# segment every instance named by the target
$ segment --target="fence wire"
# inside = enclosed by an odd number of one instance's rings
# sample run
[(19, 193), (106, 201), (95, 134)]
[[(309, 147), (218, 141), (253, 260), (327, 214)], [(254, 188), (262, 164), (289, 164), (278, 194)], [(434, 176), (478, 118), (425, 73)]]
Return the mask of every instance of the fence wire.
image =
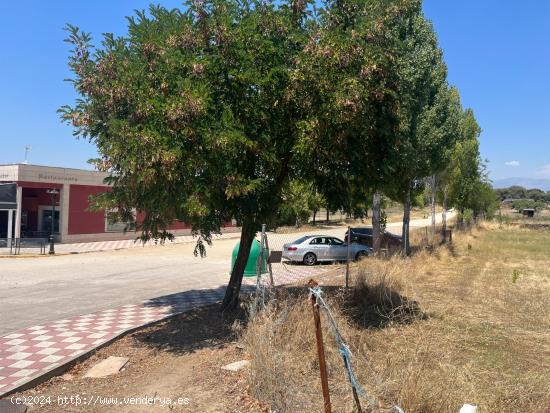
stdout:
[(269, 248), (270, 265), (273, 276), (274, 284), (279, 285), (293, 283), (306, 278), (310, 278), (332, 270), (339, 270), (344, 271), (345, 261), (334, 262), (330, 261), (326, 262), (318, 262), (314, 265), (309, 266), (298, 260), (294, 261), (281, 257), (284, 251), (285, 244), (290, 244), (305, 236), (334, 237), (344, 241), (347, 228), (346, 226), (321, 226), (317, 228), (283, 228), (276, 231), (270, 231), (266, 232), (266, 241)]
[[(321, 287), (317, 286), (313, 288), (309, 288), (310, 294), (316, 297), (316, 301), (319, 306), (325, 313), (330, 326), (332, 334), (341, 355), (348, 380), (351, 386), (357, 393), (359, 395), (368, 401), (369, 405), (373, 408), (379, 407), (379, 403), (377, 399), (367, 393), (365, 389), (358, 382), (353, 370), (351, 362), (352, 354), (349, 347), (343, 338), (333, 317), (329, 307), (323, 298), (323, 292)], [(405, 413), (401, 407), (394, 405), (391, 410), (396, 413)]]
[[(271, 287), (284, 284), (292, 283), (305, 278), (311, 278), (329, 270), (340, 269), (344, 271), (346, 261), (333, 264), (321, 264), (308, 266), (300, 262), (294, 262), (281, 258), (285, 245), (293, 243), (303, 236), (335, 237), (344, 241), (347, 227), (331, 227), (300, 231), (293, 231), (265, 232), (265, 224), (258, 238), (260, 245), (260, 251), (256, 263), (256, 281), (255, 298), (250, 311), (255, 313), (264, 309), (272, 291)], [(324, 312), (329, 323), (332, 334), (341, 355), (348, 381), (357, 394), (367, 401), (372, 408), (380, 407), (378, 399), (369, 394), (359, 383), (352, 368), (352, 354), (350, 349), (341, 334), (329, 307), (323, 297), (323, 290), (318, 286), (309, 289), (310, 294), (314, 295), (319, 306)], [(394, 405), (390, 410), (395, 413), (405, 413), (401, 407)]]

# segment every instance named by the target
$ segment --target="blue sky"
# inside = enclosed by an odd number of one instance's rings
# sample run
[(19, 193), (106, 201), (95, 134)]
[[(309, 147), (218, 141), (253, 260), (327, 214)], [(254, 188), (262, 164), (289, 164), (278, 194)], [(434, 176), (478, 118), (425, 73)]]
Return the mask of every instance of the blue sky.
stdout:
[[(508, 0), (465, 0), (459, 1), (425, 0), (424, 9), (437, 31), (449, 70), (449, 81), (459, 88), (464, 106), (473, 108), (483, 131), (481, 142), (482, 156), (488, 159), (491, 177), (495, 179), (510, 177), (550, 177), (550, 2), (546, 0), (527, 0), (523, 2)], [(97, 39), (103, 31), (124, 34), (126, 26), (124, 16), (130, 15), (135, 8), (146, 8), (150, 1), (135, 0), (41, 1), (20, 0), (0, 2), (0, 48), (2, 55), (0, 67), (0, 164), (20, 162), (24, 157), (24, 145), (32, 146), (29, 158), (30, 163), (71, 167), (88, 167), (86, 161), (96, 155), (93, 146), (72, 136), (71, 128), (60, 123), (56, 111), (61, 105), (73, 102), (75, 97), (70, 85), (62, 80), (70, 76), (66, 64), (69, 46), (63, 42), (63, 26), (69, 22), (93, 33)], [(163, 1), (167, 7), (180, 6), (180, 1)]]

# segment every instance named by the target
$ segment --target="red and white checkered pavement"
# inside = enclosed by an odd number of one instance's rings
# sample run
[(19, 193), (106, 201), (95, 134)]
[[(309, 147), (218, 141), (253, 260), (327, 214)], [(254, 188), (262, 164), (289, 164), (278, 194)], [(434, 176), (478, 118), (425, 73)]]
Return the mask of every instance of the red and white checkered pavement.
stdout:
[[(125, 305), (117, 308), (57, 321), (20, 330), (0, 338), (0, 398), (30, 383), (50, 377), (52, 372), (128, 331), (191, 309), (220, 301), (224, 297), (225, 285), (214, 289), (202, 289), (192, 290), (148, 300), (136, 305)], [(320, 266), (318, 267), (301, 267), (301, 270), (289, 271), (277, 268), (274, 275), (275, 284), (280, 285), (289, 283), (327, 271), (330, 267)], [(256, 282), (256, 277), (243, 279), (243, 292), (252, 291)]]
[[(131, 248), (155, 245), (155, 241), (150, 241), (143, 243), (134, 239), (128, 239), (126, 240), (120, 240), (104, 241), (64, 244), (57, 244), (55, 248), (57, 252), (73, 253), (92, 252)], [(167, 241), (167, 244), (174, 243), (188, 243), (196, 241), (196, 237), (189, 235), (182, 236), (176, 236), (173, 241)], [(228, 232), (220, 235), (215, 235), (213, 239), (223, 239), (240, 238), (240, 232)]]

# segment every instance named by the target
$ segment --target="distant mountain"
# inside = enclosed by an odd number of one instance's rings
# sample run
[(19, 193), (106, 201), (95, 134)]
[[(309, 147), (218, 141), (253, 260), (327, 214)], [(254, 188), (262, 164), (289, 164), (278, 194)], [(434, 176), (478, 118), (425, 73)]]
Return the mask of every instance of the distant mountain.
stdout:
[(493, 187), (496, 189), (503, 188), (507, 188), (511, 186), (521, 186), (527, 189), (532, 189), (536, 188), (545, 191), (550, 191), (550, 179), (521, 178), (517, 177), (516, 178), (512, 178), (498, 179), (493, 181)]

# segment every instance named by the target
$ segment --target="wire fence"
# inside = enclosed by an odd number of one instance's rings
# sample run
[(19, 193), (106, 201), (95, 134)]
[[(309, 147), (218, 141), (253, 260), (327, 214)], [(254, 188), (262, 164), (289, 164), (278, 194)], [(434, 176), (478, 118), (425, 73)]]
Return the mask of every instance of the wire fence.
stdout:
[[(258, 312), (265, 309), (267, 300), (271, 298), (274, 286), (278, 283), (285, 283), (290, 278), (294, 281), (308, 276), (312, 283), (314, 274), (305, 270), (293, 272), (290, 276), (286, 274), (280, 275), (281, 272), (291, 271), (299, 265), (286, 263), (282, 259), (282, 255), (279, 257), (279, 250), (269, 250), (269, 240), (275, 241), (275, 248), (281, 248), (283, 252), (288, 249), (288, 245), (296, 245), (296, 242), (303, 238), (309, 239), (324, 238), (317, 233), (308, 235), (302, 235), (296, 240), (295, 232), (290, 238), (287, 233), (283, 236), (275, 237), (268, 235), (264, 225), (260, 237), (260, 251), (256, 263), (257, 276), (254, 302), (249, 308), (252, 317)], [(329, 307), (323, 297), (323, 290), (315, 282), (315, 286), (308, 288), (309, 292), (318, 308), (322, 309), (329, 324), (332, 335), (340, 353), (347, 378), (351, 386), (358, 410), (362, 412), (361, 406), (358, 398), (359, 396), (366, 400), (371, 408), (379, 408), (380, 404), (378, 398), (367, 393), (358, 381), (352, 368), (352, 352), (341, 333)], [(328, 394), (328, 382), (326, 382), (326, 369), (324, 365), (324, 350), (322, 350), (323, 355), (318, 357), (323, 360), (320, 364), (322, 380), (325, 375), (325, 411), (330, 413), (330, 398)], [(389, 410), (394, 413), (405, 413), (399, 406), (393, 405)], [(274, 255), (281, 258), (279, 263), (272, 259)], [(318, 347), (323, 348), (324, 344), (318, 342)], [(293, 241), (286, 241), (293, 238)], [(306, 263), (303, 265), (310, 267)], [(317, 316), (320, 323), (317, 310)]]
[(316, 253), (314, 261), (305, 262), (304, 257), (308, 252), (315, 253), (314, 248), (320, 250), (327, 247), (326, 245), (320, 246), (314, 246), (310, 249), (301, 251), (289, 251), (288, 247), (292, 245), (297, 245), (300, 240), (321, 238), (325, 241), (330, 238), (344, 242), (345, 234), (347, 227), (343, 226), (336, 227), (325, 227), (302, 229), (293, 229), (285, 228), (275, 231), (265, 232), (266, 244), (265, 248), (268, 248), (268, 264), (273, 276), (274, 284), (278, 285), (292, 283), (305, 278), (315, 276), (330, 271), (344, 271), (347, 259), (347, 255), (338, 259), (332, 259), (335, 257), (322, 256), (322, 253)]
[[(371, 408), (380, 408), (381, 404), (377, 397), (368, 394), (358, 381), (352, 367), (352, 354), (348, 344), (346, 342), (341, 333), (329, 307), (323, 297), (323, 290), (317, 285), (309, 288), (309, 293), (314, 297), (315, 302), (324, 313), (329, 324), (331, 333), (340, 353), (346, 374), (356, 400), (358, 410), (361, 411), (361, 406), (357, 396), (359, 396), (366, 400)], [(405, 413), (403, 409), (397, 405), (393, 405), (390, 409), (392, 413)]]
[[(263, 267), (269, 274), (269, 281), (275, 285), (290, 284), (306, 278), (311, 278), (330, 271), (339, 275), (346, 275), (350, 264), (354, 261), (372, 253), (372, 242), (362, 238), (356, 238), (354, 232), (350, 243), (345, 237), (349, 227), (342, 225), (338, 225), (295, 228), (284, 227), (273, 231), (265, 231), (265, 224), (262, 231), (257, 236), (262, 245), (262, 256), (265, 261), (258, 269), (257, 273), (261, 273)], [(428, 248), (452, 240), (452, 229), (448, 229), (443, 236), (442, 229), (439, 224), (433, 234), (431, 227), (411, 228), (411, 245), (415, 248)], [(387, 256), (402, 253), (402, 244), (401, 237), (388, 232), (382, 234), (381, 245), (381, 254)]]
[[(303, 230), (286, 228), (278, 231), (267, 232), (264, 225), (259, 236), (260, 250), (256, 264), (257, 274), (255, 296), (252, 312), (263, 311), (273, 291), (272, 286), (293, 283), (308, 278), (314, 283), (308, 290), (315, 303), (314, 312), (322, 310), (329, 325), (332, 336), (341, 356), (347, 379), (351, 387), (358, 411), (362, 412), (359, 396), (369, 403), (369, 410), (383, 408), (393, 413), (404, 413), (403, 409), (396, 404), (388, 406), (375, 395), (367, 392), (358, 381), (352, 366), (352, 351), (342, 335), (328, 305), (323, 297), (323, 290), (312, 280), (317, 276), (331, 270), (348, 275), (349, 263), (357, 257), (349, 253), (351, 242), (347, 242), (346, 235), (350, 228), (345, 226), (309, 228)], [(412, 231), (413, 239), (418, 246), (424, 247), (440, 243), (452, 241), (452, 228), (444, 232), (439, 224), (433, 233), (431, 227), (416, 228)], [(315, 261), (308, 260), (307, 253), (320, 251), (324, 248), (329, 249), (333, 246), (328, 240), (335, 240), (335, 245), (347, 248), (347, 255), (324, 256), (319, 255)], [(325, 376), (326, 389), (324, 389), (325, 411), (330, 411), (330, 398), (328, 394), (328, 383)], [(322, 241), (319, 251), (311, 248), (317, 246), (315, 240)], [(321, 382), (326, 374), (320, 362)], [(319, 357), (325, 359), (323, 349)], [(375, 381), (380, 381), (380, 377), (375, 377)]]

